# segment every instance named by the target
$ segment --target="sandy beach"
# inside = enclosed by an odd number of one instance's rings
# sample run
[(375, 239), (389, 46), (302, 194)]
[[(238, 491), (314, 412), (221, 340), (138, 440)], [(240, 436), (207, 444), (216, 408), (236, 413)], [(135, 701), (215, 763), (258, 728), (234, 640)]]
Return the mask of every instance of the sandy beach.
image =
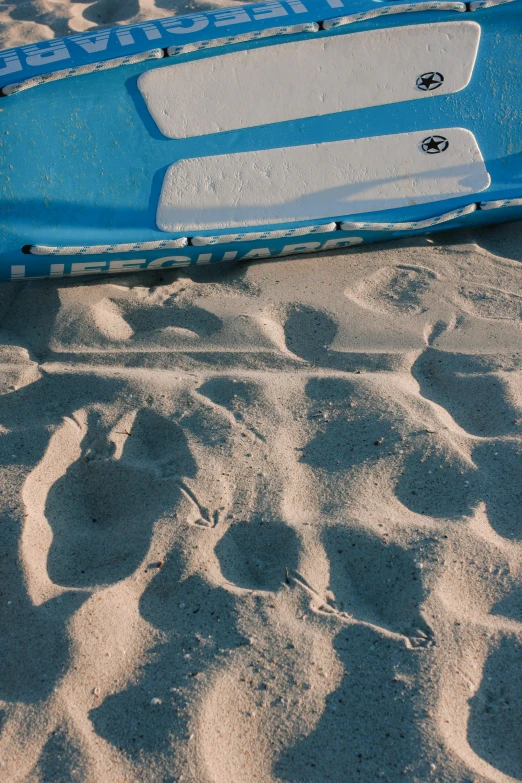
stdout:
[[(505, 783), (522, 780), (522, 226), (515, 223), (471, 232), (445, 233), (367, 248), (238, 265), (93, 278), (0, 283), (0, 780), (9, 783), (399, 783)], [(166, 0), (99, 0), (93, 3), (34, 0), (0, 4), (0, 49), (106, 25), (139, 21), (210, 6)]]

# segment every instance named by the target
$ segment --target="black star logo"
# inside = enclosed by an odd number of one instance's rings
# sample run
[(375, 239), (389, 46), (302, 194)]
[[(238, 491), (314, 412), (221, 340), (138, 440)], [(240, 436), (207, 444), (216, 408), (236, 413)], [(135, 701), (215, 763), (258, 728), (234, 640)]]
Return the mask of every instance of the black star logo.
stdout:
[(444, 81), (444, 76), (439, 72), (427, 72), (418, 77), (416, 84), (417, 88), (422, 91), (433, 91), (441, 87)]
[(423, 151), (428, 154), (438, 154), (446, 151), (449, 146), (449, 142), (447, 138), (440, 136), (431, 136), (424, 139), (421, 144)]

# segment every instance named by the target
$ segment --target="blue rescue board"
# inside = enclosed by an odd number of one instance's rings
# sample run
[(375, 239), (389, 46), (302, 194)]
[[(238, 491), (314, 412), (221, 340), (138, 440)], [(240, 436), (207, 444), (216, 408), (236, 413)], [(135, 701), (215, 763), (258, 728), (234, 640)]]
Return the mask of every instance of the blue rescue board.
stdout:
[(522, 218), (522, 97), (518, 76), (522, 51), (522, 0), (396, 3), (367, 0), (278, 0), (100, 30), (0, 52), (0, 279), (21, 279), (161, 268), (331, 250), (450, 228), (495, 223)]

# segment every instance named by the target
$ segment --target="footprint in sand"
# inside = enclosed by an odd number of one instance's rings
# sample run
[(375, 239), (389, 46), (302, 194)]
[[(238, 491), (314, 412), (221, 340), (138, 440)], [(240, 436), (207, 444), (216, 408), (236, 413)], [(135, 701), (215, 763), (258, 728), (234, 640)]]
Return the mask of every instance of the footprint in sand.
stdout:
[(487, 513), (490, 524), (497, 534), (507, 539), (518, 541), (522, 540), (522, 443), (517, 440), (507, 440), (503, 442), (486, 443), (477, 446), (473, 453), (473, 458), (478, 467), (482, 482), (482, 496), (486, 504)]
[(504, 373), (495, 370), (495, 362), (485, 358), (449, 353), (428, 347), (419, 357), (414, 364), (411, 371), (420, 388), (421, 395), (444, 408), (461, 428), (470, 434), (481, 437), (494, 437), (520, 432), (519, 419), (522, 424), (522, 407), (516, 400), (522, 396), (515, 387), (518, 373)]
[(460, 519), (464, 516), (470, 514), (482, 496), (481, 477), (476, 468), (467, 461), (457, 452), (449, 448), (447, 444), (429, 443), (427, 436), (421, 436), (409, 454), (405, 455), (395, 483), (395, 495), (402, 504), (415, 513), (438, 519)]
[(347, 297), (364, 308), (385, 313), (400, 313), (404, 315), (414, 315), (425, 311), (424, 300), (426, 295), (430, 290), (437, 279), (437, 275), (432, 270), (418, 266), (397, 265), (393, 267), (383, 267), (372, 275), (354, 284), (352, 288), (345, 291)]
[(83, 15), (84, 19), (96, 25), (112, 25), (126, 21), (138, 14), (140, 10), (139, 0), (132, 0), (123, 6), (110, 0), (98, 0), (89, 4), (83, 11)]
[(485, 501), (489, 523), (500, 536), (514, 540), (522, 540), (522, 494), (519, 478), (522, 468), (522, 447), (519, 441), (522, 425), (521, 384), (519, 371), (498, 369), (497, 357), (463, 356), (427, 348), (412, 366), (412, 374), (419, 384), (421, 395), (445, 409), (459, 426), (470, 435), (470, 461), (435, 444), (429, 448), (421, 460), (413, 453), (405, 459), (404, 468), (398, 481), (396, 493), (401, 502), (414, 511), (436, 517), (458, 517), (469, 514), (479, 501)]
[(247, 407), (252, 414), (252, 408), (260, 406), (263, 400), (262, 390), (260, 385), (254, 382), (239, 380), (235, 378), (221, 377), (216, 377), (204, 382), (198, 389), (199, 393), (205, 396), (215, 404), (224, 408), (234, 414), (236, 418), (242, 418)]
[(502, 638), (486, 660), (483, 671), (481, 684), (477, 692), (470, 701), (470, 712), (468, 724), (467, 737), (470, 746), (476, 754), (501, 772), (517, 780), (522, 779), (522, 751), (520, 743), (520, 727), (522, 720), (522, 644), (516, 636)]
[(358, 464), (378, 461), (381, 457), (383, 444), (387, 451), (396, 447), (400, 440), (400, 419), (379, 402), (371, 388), (365, 381), (355, 381), (333, 378), (312, 378), (307, 382), (305, 391), (309, 404), (309, 419), (313, 424), (316, 431), (302, 450), (300, 461), (314, 468), (336, 473), (345, 471)]
[(77, 293), (67, 290), (62, 308), (52, 328), (52, 345), (55, 350), (64, 351), (111, 349), (120, 350), (141, 350), (146, 346), (156, 352), (166, 348), (175, 350), (177, 346), (185, 348), (196, 345), (203, 339), (212, 337), (223, 328), (222, 320), (211, 312), (200, 307), (181, 297), (178, 292), (162, 296), (160, 303), (151, 293), (148, 297), (140, 287), (134, 293), (111, 284), (107, 292), (97, 291), (98, 296), (91, 301), (82, 299)]
[(257, 428), (250, 423), (254, 420), (263, 418), (266, 401), (261, 384), (224, 377), (216, 377), (203, 383), (198, 389), (199, 393), (216, 406), (218, 410), (228, 417), (232, 425), (247, 431), (261, 441), (265, 442), (265, 436), (261, 434)]
[[(118, 693), (108, 696), (101, 705), (88, 714), (97, 734), (136, 760), (143, 761), (150, 754), (151, 762), (159, 753), (172, 760), (172, 775), (180, 774), (187, 764), (189, 720), (191, 716), (188, 706), (199, 700), (202, 691), (207, 690), (214, 671), (222, 667), (229, 651), (246, 644), (246, 640), (237, 630), (235, 597), (222, 588), (213, 586), (197, 575), (184, 576), (186, 561), (181, 551), (174, 549), (142, 595), (139, 606), (141, 617), (162, 633), (162, 639), (150, 653), (147, 663), (136, 675), (135, 682)], [(152, 698), (159, 701), (151, 705)]]
[[(431, 750), (423, 732), (421, 713), (426, 701), (424, 691), (411, 687), (420, 677), (421, 659), (398, 640), (386, 638), (367, 626), (353, 625), (340, 631), (334, 640), (334, 650), (343, 671), (341, 682), (328, 696), (317, 725), (305, 738), (296, 740), (293, 746), (283, 751), (275, 766), (273, 777), (286, 783), (349, 783), (358, 781), (399, 780), (428, 780)], [(403, 771), (408, 768), (408, 778), (403, 778)]]
[(132, 332), (131, 343), (136, 344), (153, 341), (156, 346), (164, 344), (170, 348), (177, 341), (192, 343), (202, 338), (209, 338), (215, 335), (222, 327), (221, 319), (209, 311), (194, 305), (188, 301), (179, 302), (177, 297), (172, 297), (164, 302), (160, 309), (156, 303), (139, 302), (127, 300), (122, 300), (117, 303), (122, 317)]
[[(308, 735), (283, 752), (275, 765), (275, 776), (286, 783), (314, 783), (403, 779), (404, 769), (408, 769), (409, 780), (427, 780), (432, 753), (424, 731), (425, 692), (414, 685), (419, 681), (422, 667), (433, 651), (428, 647), (432, 634), (419, 609), (425, 595), (420, 576), (413, 561), (413, 553), (396, 544), (388, 543), (362, 530), (339, 525), (324, 529), (322, 538), (330, 565), (330, 589), (335, 608), (350, 615), (356, 621), (337, 629), (333, 647), (342, 671), (340, 682), (328, 695), (318, 723)], [(424, 648), (421, 656), (410, 649)], [(404, 636), (410, 637), (412, 644), (404, 644)]]
[(484, 502), (489, 523), (498, 535), (511, 540), (522, 540), (522, 492), (519, 477), (522, 471), (522, 445), (516, 439), (471, 443), (470, 457), (466, 457), (447, 442), (430, 441), (430, 436), (419, 434), (416, 444), (404, 458), (396, 479), (394, 492), (399, 501), (413, 512), (437, 519), (460, 519), (471, 515), (480, 502)]
[[(42, 701), (52, 694), (65, 670), (70, 654), (70, 643), (66, 630), (69, 620), (86, 599), (85, 595), (77, 593), (68, 593), (46, 602), (43, 606), (35, 607), (28, 598), (17, 601), (16, 610), (8, 606), (5, 614), (9, 629), (2, 631), (2, 654), (0, 658), (0, 699), (6, 702), (21, 702), (28, 704)], [(16, 620), (9, 619), (8, 615), (16, 612)]]
[(14, 345), (4, 345), (0, 345), (0, 395), (9, 394), (16, 391), (37, 381), (41, 378), (41, 373), (37, 363), (30, 355), (27, 349)]
[(178, 424), (147, 409), (142, 409), (138, 413), (127, 436), (120, 456), (115, 458), (115, 444), (109, 438), (109, 434), (92, 413), (88, 428), (81, 441), (79, 457), (49, 490), (44, 513), (54, 535), (48, 556), (48, 575), (57, 584), (78, 587), (113, 583), (128, 576), (137, 568), (148, 549), (153, 526), (157, 520), (174, 509), (181, 496), (181, 490), (175, 481), (176, 477), (195, 477), (196, 464), (184, 432)]
[(386, 353), (343, 351), (338, 351), (331, 348), (338, 333), (338, 325), (332, 316), (327, 311), (299, 303), (294, 303), (287, 308), (283, 329), (284, 333), (286, 348), (296, 356), (312, 365), (324, 368), (339, 370), (343, 372), (359, 372), (363, 370), (369, 372), (384, 371), (393, 369), (398, 358)]
[(522, 296), (518, 293), (491, 287), (476, 285), (462, 285), (458, 291), (458, 303), (464, 312), (488, 320), (510, 320), (519, 321), (522, 317)]
[(83, 749), (71, 741), (64, 730), (56, 730), (50, 737), (43, 749), (35, 769), (38, 783), (80, 783), (85, 779), (82, 767), (84, 760)]
[(215, 553), (219, 561), (223, 578), (238, 587), (251, 590), (276, 591), (284, 584), (288, 570), (296, 570), (298, 563), (298, 538), (293, 529), (282, 522), (256, 520), (252, 519), (231, 525), (216, 546)]
[[(230, 525), (214, 548), (224, 579), (239, 587), (251, 590), (277, 591), (285, 580), (287, 569), (295, 569), (297, 565), (299, 544), (297, 535), (291, 527), (278, 519), (278, 508), (279, 498), (272, 493), (276, 487), (275, 481), (270, 482), (271, 492), (266, 492), (266, 474), (257, 472), (246, 480), (247, 487), (242, 487), (245, 477), (239, 479), (238, 502), (235, 507), (239, 520)], [(250, 436), (239, 440), (246, 441), (247, 453), (260, 460), (264, 470), (270, 472), (270, 461), (265, 459), (271, 451), (266, 436), (256, 428), (254, 422), (266, 420), (269, 409), (273, 417), (279, 415), (273, 410), (261, 384), (224, 378), (215, 378), (208, 381), (199, 388), (198, 392), (231, 417), (232, 424), (240, 435)], [(250, 496), (246, 519), (241, 519), (242, 504), (241, 496), (246, 489)], [(239, 443), (235, 450), (236, 460), (242, 458)]]
[(346, 612), (353, 618), (416, 640), (414, 646), (425, 646), (432, 635), (431, 630), (421, 615), (419, 608), (425, 597), (420, 573), (415, 564), (413, 552), (362, 530), (341, 525), (335, 525), (324, 530), (322, 537), (330, 565), (330, 581), (329, 588), (335, 597), (335, 607), (342, 612)]
[(334, 341), (338, 330), (338, 326), (330, 315), (324, 311), (302, 304), (295, 304), (288, 309), (284, 326), (284, 331), (286, 346), (293, 354), (313, 364), (321, 364), (330, 361), (325, 349)]

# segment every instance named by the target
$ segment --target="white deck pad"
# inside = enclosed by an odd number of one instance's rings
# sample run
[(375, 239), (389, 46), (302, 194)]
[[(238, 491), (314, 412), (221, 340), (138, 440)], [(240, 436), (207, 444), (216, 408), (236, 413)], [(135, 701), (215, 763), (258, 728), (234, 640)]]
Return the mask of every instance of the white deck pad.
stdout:
[(170, 232), (184, 232), (265, 225), (336, 217), (410, 206), (479, 193), (489, 186), (490, 178), (475, 138), (468, 129), (450, 128), (374, 137), (180, 160), (167, 169), (157, 211), (157, 228)]
[(184, 138), (314, 116), (454, 93), (466, 87), (472, 75), (481, 33), (480, 25), (471, 21), (413, 25), (297, 41), (229, 53), (152, 70), (140, 75), (138, 86), (148, 108), (160, 131), (169, 138)]

